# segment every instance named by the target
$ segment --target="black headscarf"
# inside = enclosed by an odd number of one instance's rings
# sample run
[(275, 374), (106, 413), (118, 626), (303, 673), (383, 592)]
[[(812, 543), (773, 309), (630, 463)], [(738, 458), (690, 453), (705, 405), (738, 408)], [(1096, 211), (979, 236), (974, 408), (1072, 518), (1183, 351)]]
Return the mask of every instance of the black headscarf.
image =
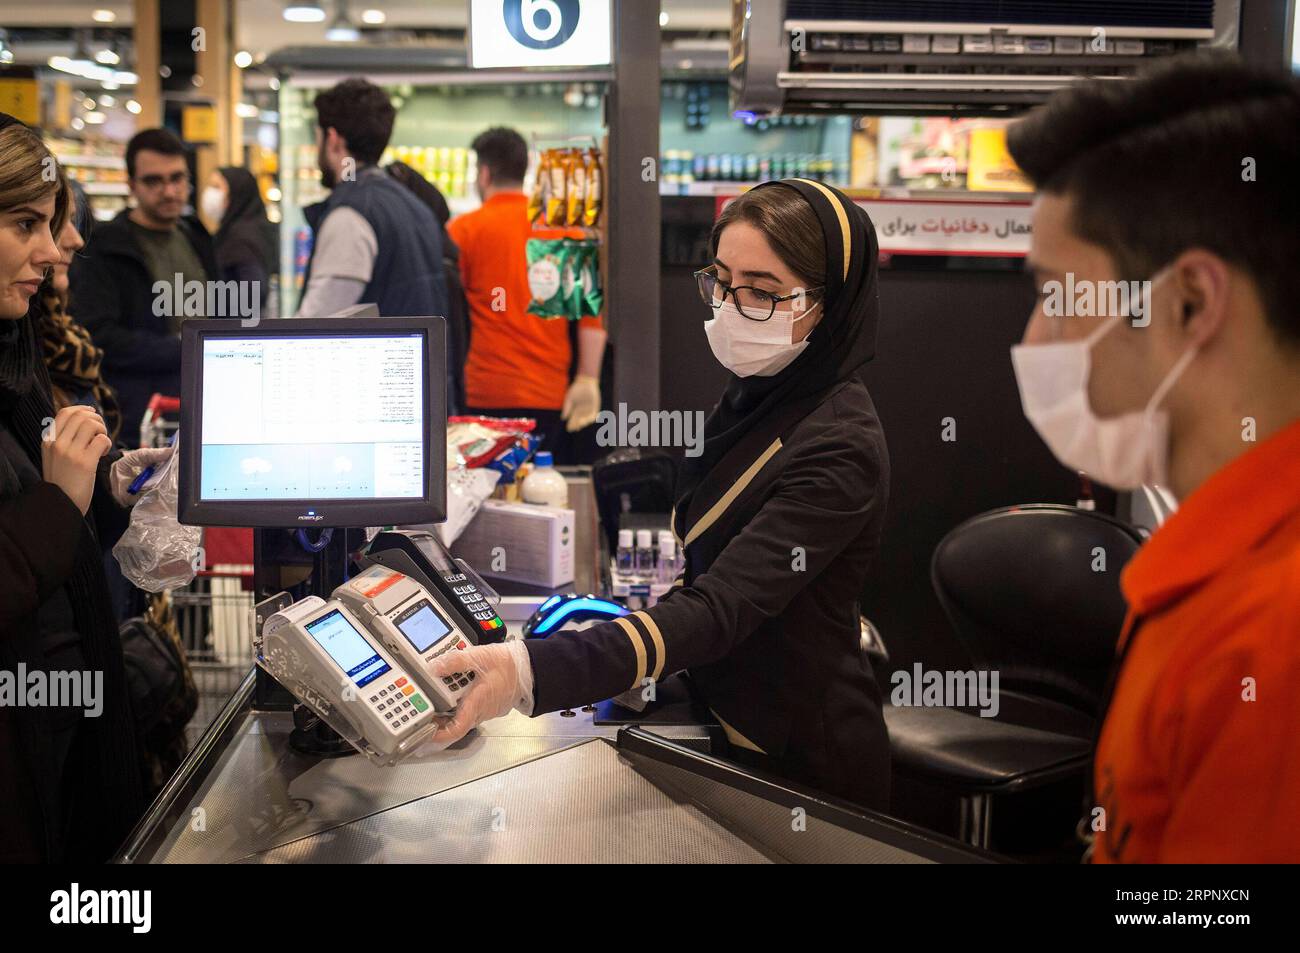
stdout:
[(808, 346), (785, 368), (773, 376), (730, 377), (721, 399), (705, 423), (703, 452), (697, 458), (686, 457), (678, 492), (677, 510), (685, 515), (695, 490), (720, 459), (746, 435), (778, 411), (799, 403), (811, 409), (829, 391), (857, 373), (874, 356), (878, 313), (878, 245), (874, 227), (866, 212), (836, 188), (806, 179), (788, 179), (761, 184), (758, 188), (793, 188), (809, 203), (822, 227), (827, 265), (822, 302), (823, 316), (808, 338)]
[(266, 209), (255, 178), (248, 170), (241, 167), (220, 167), (218, 171), (226, 181), (228, 188), (228, 198), (225, 210), (214, 237), (214, 248), (218, 266), (223, 275), (244, 263), (258, 262), (268, 273), (274, 269), (272, 258), (273, 252), (268, 239)]

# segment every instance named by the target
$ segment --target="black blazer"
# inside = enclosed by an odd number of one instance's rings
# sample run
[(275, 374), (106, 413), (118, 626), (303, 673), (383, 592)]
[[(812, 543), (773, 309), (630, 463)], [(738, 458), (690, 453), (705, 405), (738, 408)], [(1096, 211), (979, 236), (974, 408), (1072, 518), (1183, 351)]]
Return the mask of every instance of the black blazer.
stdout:
[(889, 460), (883, 433), (867, 388), (854, 377), (808, 404), (790, 406), (755, 428), (723, 457), (696, 490), (688, 512), (673, 512), (673, 531), (684, 545), (686, 567), (679, 585), (654, 607), (588, 629), (526, 642), (534, 668), (535, 714), (586, 704), (686, 669), (702, 698), (723, 724), (733, 745), (777, 773), (870, 807), (888, 806), (889, 750), (879, 687), (860, 653), (858, 597), (879, 545), (888, 492)]

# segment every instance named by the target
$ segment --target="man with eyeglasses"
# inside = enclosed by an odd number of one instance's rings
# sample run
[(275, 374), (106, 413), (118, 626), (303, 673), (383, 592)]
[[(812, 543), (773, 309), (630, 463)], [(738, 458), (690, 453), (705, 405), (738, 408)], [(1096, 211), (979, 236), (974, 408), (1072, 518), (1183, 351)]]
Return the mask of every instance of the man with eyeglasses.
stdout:
[(124, 420), (123, 441), (135, 445), (140, 422), (152, 394), (178, 395), (180, 384), (180, 314), (170, 292), (162, 299), (154, 293), (155, 282), (165, 282), (169, 289), (192, 281), (205, 282), (218, 274), (210, 236), (196, 217), (185, 213), (190, 200), (191, 182), (184, 145), (173, 133), (164, 129), (145, 129), (128, 142), (126, 158), (130, 192), (135, 205), (100, 227), (70, 268), (72, 311), (104, 353), (103, 371), (106, 381), (118, 391)]

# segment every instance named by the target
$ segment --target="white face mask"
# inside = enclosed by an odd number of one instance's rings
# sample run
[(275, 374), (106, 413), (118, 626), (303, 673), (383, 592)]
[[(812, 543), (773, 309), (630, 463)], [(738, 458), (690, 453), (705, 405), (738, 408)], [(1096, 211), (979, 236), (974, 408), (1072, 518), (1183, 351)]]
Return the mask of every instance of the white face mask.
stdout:
[(201, 194), (200, 199), (200, 210), (214, 226), (219, 224), (225, 210), (225, 198), (221, 189), (214, 186), (206, 186)]
[(1128, 316), (1116, 314), (1085, 339), (1011, 347), (1011, 355), (1025, 415), (1060, 462), (1118, 490), (1133, 490), (1145, 484), (1168, 485), (1169, 418), (1159, 406), (1199, 350), (1189, 347), (1162, 380), (1143, 410), (1124, 413), (1110, 418), (1098, 418), (1087, 400), (1092, 347)]
[(766, 321), (754, 321), (744, 316), (732, 302), (726, 300), (713, 312), (714, 317), (703, 324), (710, 346), (717, 360), (739, 377), (760, 376), (773, 376), (789, 365), (808, 345), (808, 339), (793, 342), (794, 324), (812, 314), (812, 307), (797, 319), (792, 312), (776, 312)]

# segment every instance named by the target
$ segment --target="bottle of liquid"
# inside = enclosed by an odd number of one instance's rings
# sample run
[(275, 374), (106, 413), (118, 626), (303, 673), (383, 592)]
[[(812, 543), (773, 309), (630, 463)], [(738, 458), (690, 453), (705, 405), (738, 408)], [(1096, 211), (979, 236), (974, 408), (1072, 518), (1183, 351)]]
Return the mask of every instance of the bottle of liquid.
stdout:
[(652, 532), (648, 529), (636, 530), (635, 565), (636, 575), (645, 581), (653, 580), (655, 573), (655, 555)]
[(522, 483), (522, 497), (524, 502), (563, 508), (567, 506), (567, 481), (553, 468), (553, 455), (546, 451), (538, 451), (535, 457), (535, 466)]
[(615, 563), (617, 572), (621, 575), (630, 576), (634, 573), (635, 569), (633, 537), (633, 531), (629, 529), (622, 529), (618, 531)]
[(660, 531), (658, 539), (658, 563), (656, 581), (662, 584), (671, 583), (676, 577), (676, 542), (669, 531)]

